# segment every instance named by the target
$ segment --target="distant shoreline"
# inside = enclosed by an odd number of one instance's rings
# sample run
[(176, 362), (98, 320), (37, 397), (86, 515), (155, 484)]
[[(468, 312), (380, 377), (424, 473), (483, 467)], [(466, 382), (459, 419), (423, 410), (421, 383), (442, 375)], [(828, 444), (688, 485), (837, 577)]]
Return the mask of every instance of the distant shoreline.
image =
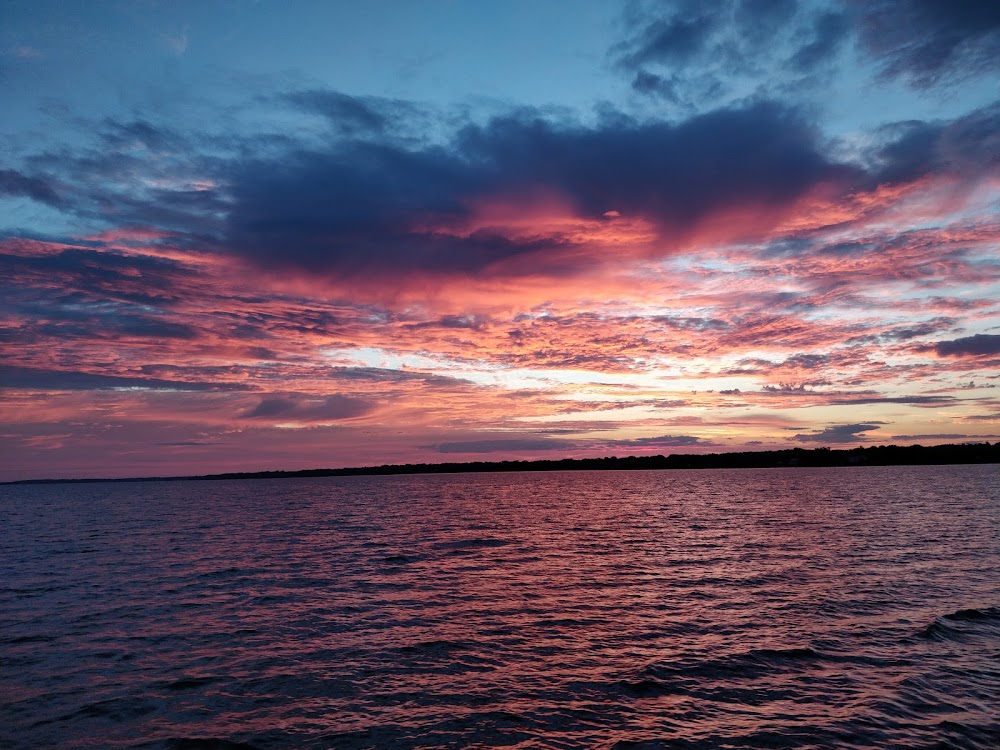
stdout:
[(383, 475), (545, 471), (603, 470), (743, 469), (758, 468), (976, 464), (1000, 463), (1000, 440), (992, 445), (988, 442), (926, 446), (874, 446), (849, 449), (799, 448), (771, 451), (614, 457), (546, 460), (452, 462), (428, 464), (407, 464), (284, 471), (233, 472), (199, 475), (112, 478), (31, 479), (4, 482), (0, 485), (207, 480), (261, 479)]

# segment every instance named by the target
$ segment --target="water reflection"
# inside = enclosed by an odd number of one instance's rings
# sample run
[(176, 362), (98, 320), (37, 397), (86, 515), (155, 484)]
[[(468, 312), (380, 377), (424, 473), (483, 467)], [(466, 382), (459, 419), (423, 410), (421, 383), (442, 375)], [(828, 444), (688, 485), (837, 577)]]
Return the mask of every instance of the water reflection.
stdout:
[(1000, 644), (999, 534), (1000, 492), (995, 466), (748, 471), (557, 473), (18, 487), (3, 494), (0, 636), (6, 663), (0, 681), (0, 738), (11, 747), (456, 747), (510, 745), (541, 747), (774, 747), (998, 746), (1000, 671), (994, 656)]

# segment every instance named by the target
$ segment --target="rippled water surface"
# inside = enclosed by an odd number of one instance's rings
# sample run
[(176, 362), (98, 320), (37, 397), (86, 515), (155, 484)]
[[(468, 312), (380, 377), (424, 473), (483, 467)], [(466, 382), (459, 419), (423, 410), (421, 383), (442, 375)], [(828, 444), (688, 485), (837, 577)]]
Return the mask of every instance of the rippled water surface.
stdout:
[(0, 486), (0, 748), (317, 748), (506, 747), (537, 748), (1000, 748), (1000, 469), (995, 466), (722, 471), (525, 473), (205, 482)]

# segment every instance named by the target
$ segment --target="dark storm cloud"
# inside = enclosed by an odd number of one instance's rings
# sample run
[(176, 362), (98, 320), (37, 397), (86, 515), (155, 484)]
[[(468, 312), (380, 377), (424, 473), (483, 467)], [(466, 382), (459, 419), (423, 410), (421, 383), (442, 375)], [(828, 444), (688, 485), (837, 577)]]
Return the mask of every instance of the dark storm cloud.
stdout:
[(188, 391), (241, 391), (250, 390), (250, 386), (218, 382), (191, 382), (150, 378), (94, 374), (75, 371), (63, 371), (5, 365), (0, 365), (0, 388), (51, 391), (101, 390), (118, 389), (138, 389)]
[[(72, 153), (45, 153), (28, 161), (68, 186), (62, 209), (85, 218), (114, 216), (119, 224), (150, 227), (168, 233), (163, 244), (229, 253), (263, 268), (396, 282), (403, 275), (564, 275), (611, 259), (598, 248), (581, 246), (580, 235), (546, 227), (517, 233), (482, 220), (481, 212), (499, 200), (532, 209), (532, 195), (555, 198), (580, 220), (607, 222), (606, 211), (650, 222), (662, 234), (654, 252), (668, 252), (681, 237), (729, 210), (766, 216), (790, 206), (819, 186), (848, 193), (940, 173), (969, 180), (998, 169), (1000, 106), (984, 108), (949, 123), (907, 122), (882, 129), (877, 145), (864, 157), (869, 169), (833, 160), (818, 129), (798, 110), (766, 100), (674, 121), (640, 120), (618, 112), (606, 113), (591, 126), (554, 118), (538, 110), (524, 109), (480, 123), (464, 122), (443, 142), (429, 146), (402, 112), (410, 104), (313, 89), (286, 95), (293, 105), (351, 125), (335, 137), (308, 145), (293, 138), (189, 139), (144, 120), (103, 122), (99, 148)], [(169, 295), (168, 276), (181, 271), (155, 267), (137, 277), (115, 260), (76, 248), (54, 259), (18, 261), (79, 274), (85, 283), (110, 288), (116, 275), (124, 294), (141, 294), (141, 287)], [(164, 175), (148, 174), (154, 150), (157, 164), (173, 164)], [(463, 319), (440, 319), (441, 327), (465, 327)], [(143, 186), (131, 189), (137, 175), (143, 175)]]
[(833, 163), (822, 154), (815, 130), (796, 112), (770, 102), (739, 109), (720, 110), (678, 123), (636, 121), (622, 116), (591, 127), (550, 122), (533, 111), (494, 119), (485, 125), (467, 125), (448, 147), (408, 148), (399, 144), (354, 142), (323, 151), (298, 149), (275, 160), (259, 160), (236, 165), (230, 179), (231, 209), (228, 219), (228, 247), (262, 265), (352, 274), (374, 270), (387, 275), (415, 271), (475, 274), (497, 263), (528, 256), (537, 261), (544, 252), (558, 265), (558, 253), (571, 242), (557, 233), (514, 238), (489, 229), (461, 233), (461, 228), (475, 217), (473, 204), (539, 192), (567, 199), (580, 218), (599, 220), (609, 210), (650, 220), (664, 230), (687, 230), (716, 212), (732, 207), (785, 205), (822, 182), (846, 181), (857, 176), (854, 169)]
[(747, 83), (736, 84), (737, 79), (751, 81), (759, 93), (797, 84), (829, 62), (838, 52), (850, 33), (850, 22), (840, 9), (816, 9), (793, 0), (727, 0), (710, 4), (679, 0), (635, 5), (626, 15), (627, 37), (609, 50), (613, 65), (631, 78), (632, 88), (641, 93), (660, 96), (669, 101), (698, 111), (711, 102), (730, 101), (747, 96)]
[(498, 187), (549, 186), (572, 199), (582, 216), (597, 218), (611, 207), (624, 215), (641, 215), (661, 225), (688, 227), (716, 210), (747, 202), (771, 205), (793, 199), (822, 181), (848, 176), (843, 168), (830, 163), (821, 153), (816, 131), (797, 112), (775, 103), (758, 103), (745, 108), (717, 110), (676, 124), (665, 122), (640, 123), (622, 119), (594, 129), (562, 127), (533, 118), (497, 118), (487, 128), (468, 128), (460, 135), (459, 149), (473, 161), (488, 166), (501, 182)]
[(793, 68), (803, 72), (812, 70), (833, 57), (849, 34), (850, 26), (846, 16), (837, 12), (827, 12), (815, 17), (802, 45), (790, 58), (790, 63)]
[(611, 53), (616, 64), (626, 70), (641, 71), (651, 64), (679, 68), (702, 62), (707, 56), (715, 58), (734, 71), (774, 45), (776, 34), (794, 19), (799, 10), (797, 0), (729, 0), (724, 2), (706, 3), (689, 0), (678, 0), (674, 2), (647, 4), (630, 19), (631, 33), (627, 39), (613, 47)]
[(279, 421), (280, 422), (321, 422), (331, 420), (340, 420), (360, 416), (369, 412), (374, 408), (374, 404), (363, 399), (335, 394), (323, 397), (312, 397), (297, 395), (265, 397), (254, 407), (244, 412), (241, 416), (246, 419)]
[(832, 444), (854, 443), (866, 440), (862, 433), (879, 429), (879, 424), (844, 424), (830, 426), (814, 433), (797, 434), (793, 438), (799, 441)]
[[(196, 276), (192, 269), (172, 260), (142, 255), (128, 255), (80, 247), (75, 247), (43, 255), (24, 255), (0, 253), (0, 312), (7, 311), (26, 316), (33, 323), (37, 320), (53, 323), (98, 321), (109, 330), (120, 328), (151, 332), (160, 318), (155, 312), (171, 307), (183, 294), (185, 286)], [(188, 338), (191, 330), (174, 327), (161, 331), (172, 338)]]
[(970, 179), (996, 171), (1000, 166), (1000, 103), (994, 103), (949, 122), (931, 122), (917, 121), (897, 123), (883, 127), (880, 131), (884, 141), (872, 151), (870, 158), (874, 165), (873, 179), (885, 183), (909, 182), (931, 174), (940, 174)]
[(939, 356), (948, 357), (956, 357), (994, 355), (1000, 355), (1000, 335), (981, 334), (959, 338), (952, 340), (935, 343), (934, 348)]
[(237, 152), (248, 145), (240, 139), (193, 134), (189, 135), (145, 120), (121, 121), (109, 118), (89, 125), (93, 129), (94, 142), (87, 148), (65, 146), (32, 154), (23, 161), (35, 173), (58, 176), (60, 190), (56, 207), (83, 218), (102, 221), (113, 220), (116, 226), (155, 226), (162, 230), (174, 230), (197, 241), (204, 246), (218, 227), (218, 219), (228, 208), (227, 197), (204, 179), (220, 175), (226, 160), (219, 155), (222, 150)]
[(798, 10), (798, 0), (739, 0), (735, 3), (733, 15), (734, 21), (738, 29), (745, 35), (752, 38), (758, 43), (765, 43), (773, 39), (774, 29), (789, 22), (794, 16)]
[(8, 169), (0, 169), (0, 196), (23, 197), (51, 206), (58, 207), (62, 205), (62, 199), (48, 180), (38, 177), (26, 175), (19, 171)]
[(626, 15), (627, 37), (610, 49), (612, 62), (630, 78), (634, 90), (698, 109), (710, 101), (745, 95), (745, 87), (733, 86), (734, 76), (753, 81), (759, 91), (796, 83), (796, 78), (814, 73), (833, 60), (849, 41), (861, 57), (876, 64), (883, 79), (897, 79), (922, 89), (950, 80), (975, 77), (1000, 70), (1000, 3), (978, 0), (849, 0), (824, 6), (787, 0), (728, 0), (712, 3), (677, 1), (633, 4)]
[(297, 151), (281, 157), (279, 162), (259, 161), (238, 165), (231, 179), (234, 204), (228, 218), (230, 246), (264, 265), (298, 267), (313, 270), (338, 269), (346, 273), (388, 263), (387, 270), (400, 263), (408, 270), (445, 263), (453, 255), (453, 266), (474, 269), (504, 255), (503, 241), (483, 235), (461, 243), (452, 238), (436, 238), (432, 232), (412, 228), (429, 216), (463, 218), (468, 214), (460, 198), (484, 187), (476, 182), (483, 179), (453, 155), (442, 150), (415, 152), (393, 145), (355, 144), (326, 152)]
[[(155, 312), (148, 309), (111, 300), (97, 300), (91, 295), (69, 292), (54, 293), (47, 289), (13, 290), (0, 305), (0, 315), (12, 324), (5, 338), (22, 344), (38, 342), (43, 339), (70, 340), (99, 340), (110, 341), (135, 338), (155, 341), (168, 339), (193, 341), (199, 338), (200, 331), (187, 323), (171, 319), (166, 311)], [(0, 293), (7, 290), (0, 284)]]
[(104, 252), (87, 247), (70, 247), (43, 255), (24, 255), (0, 252), (0, 269), (13, 275), (29, 272), (34, 272), (58, 277), (67, 276), (81, 277), (85, 276), (103, 281), (123, 282), (138, 275), (164, 280), (181, 276), (192, 276), (192, 272), (181, 263), (169, 259), (146, 255), (130, 255), (114, 252)]
[(405, 124), (412, 125), (413, 120), (421, 116), (421, 109), (409, 101), (369, 96), (351, 96), (341, 92), (323, 89), (312, 89), (293, 92), (284, 96), (284, 100), (301, 111), (322, 116), (338, 134), (350, 137), (366, 137), (381, 136)]
[(857, 0), (851, 6), (857, 17), (860, 44), (863, 51), (881, 65), (884, 77), (901, 79), (922, 89), (948, 78), (962, 78), (1000, 70), (1000, 3), (989, 0), (877, 0), (868, 3)]
[(620, 55), (618, 62), (622, 67), (640, 69), (649, 63), (684, 65), (705, 49), (712, 35), (721, 26), (723, 15), (716, 8), (700, 3), (678, 3), (673, 12), (661, 17), (650, 18), (638, 28), (633, 37), (618, 48)]
[(176, 131), (141, 119), (127, 121), (123, 121), (112, 118), (106, 118), (100, 135), (105, 148), (113, 152), (120, 149), (133, 149), (139, 146), (154, 152), (160, 152), (182, 148), (190, 148), (191, 144), (189, 140)]

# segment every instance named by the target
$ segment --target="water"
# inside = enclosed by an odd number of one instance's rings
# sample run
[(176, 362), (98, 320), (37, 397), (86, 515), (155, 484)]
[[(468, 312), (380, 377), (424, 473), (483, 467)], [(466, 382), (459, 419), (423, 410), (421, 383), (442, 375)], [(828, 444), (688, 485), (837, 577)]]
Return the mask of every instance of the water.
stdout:
[(671, 472), (592, 472), (0, 487), (0, 748), (408, 748), (415, 747), (616, 748), (1000, 748), (1000, 470), (994, 466)]

